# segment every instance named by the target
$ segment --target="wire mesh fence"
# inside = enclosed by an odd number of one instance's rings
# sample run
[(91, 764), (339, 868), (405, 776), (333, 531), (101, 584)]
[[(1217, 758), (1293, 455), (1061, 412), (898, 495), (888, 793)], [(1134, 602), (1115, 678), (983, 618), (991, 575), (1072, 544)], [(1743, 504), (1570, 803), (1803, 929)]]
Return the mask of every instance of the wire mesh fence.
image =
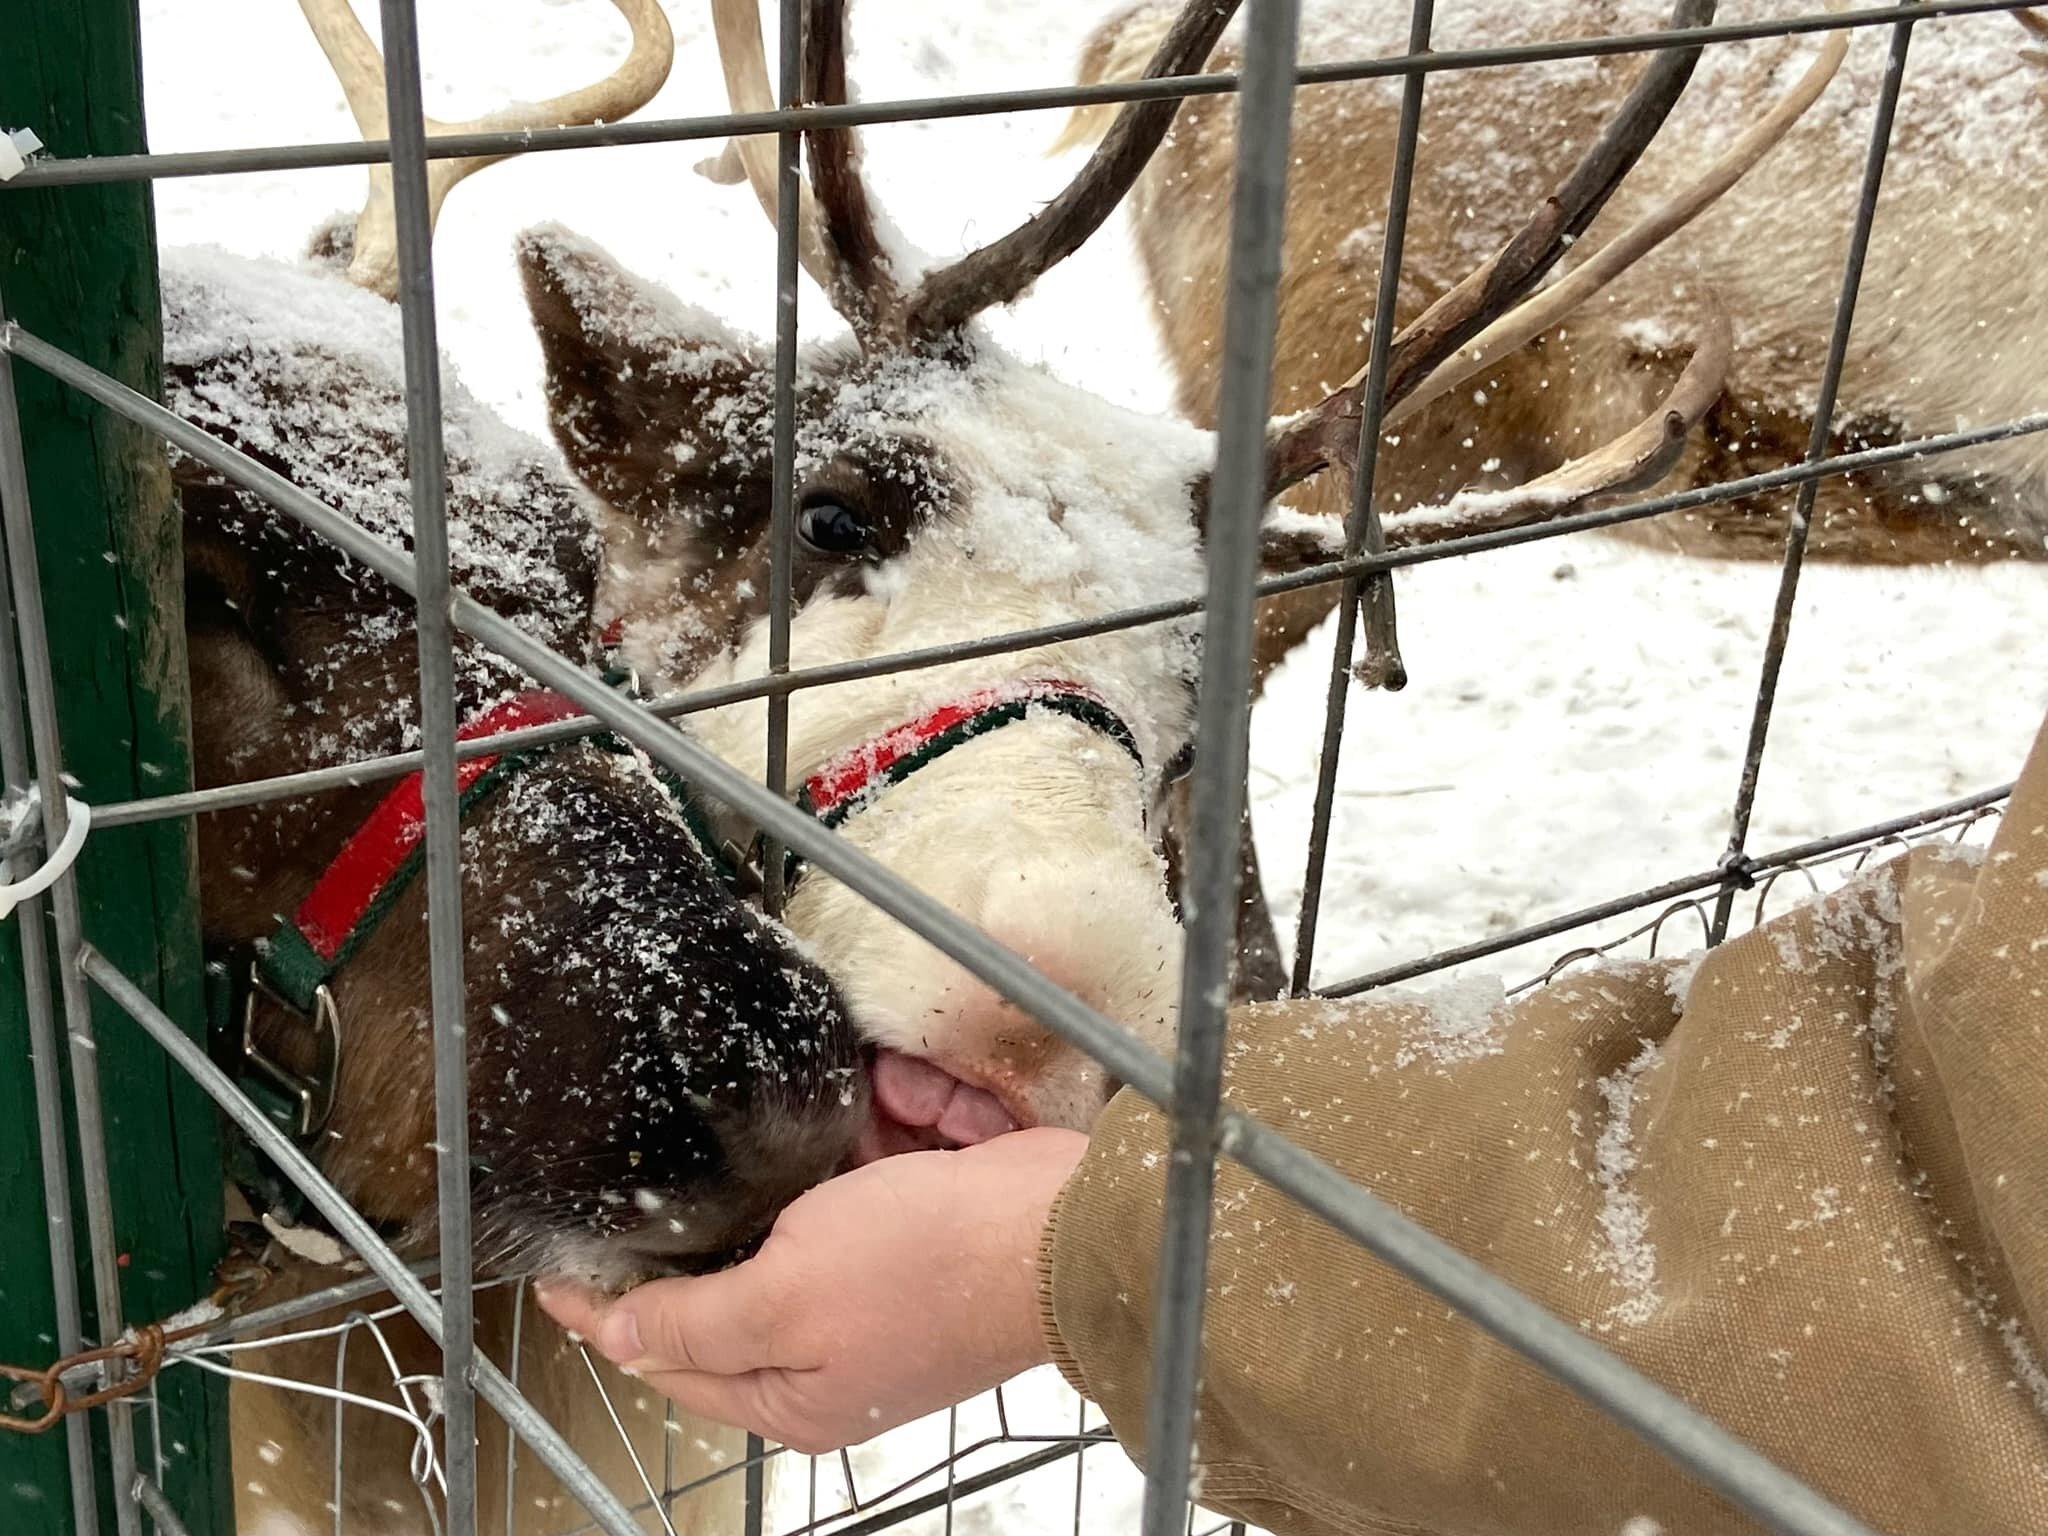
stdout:
[[(57, 985), (30, 989), (47, 1160), (68, 1169), (54, 1053), (61, 1037), (91, 1049), (91, 993), (121, 1008), (291, 1181), (367, 1271), (344, 1287), (226, 1318), (214, 1308), (121, 1335), (116, 1282), (99, 1313), (107, 1353), (26, 1382), (38, 1412), (103, 1406), (120, 1531), (181, 1529), (161, 1490), (171, 1445), (156, 1417), (158, 1383), (172, 1370), (264, 1379), (264, 1351), (289, 1343), (333, 1350), (334, 1376), (292, 1386), (334, 1401), (334, 1520), (358, 1416), (394, 1418), (410, 1441), (409, 1476), (433, 1531), (479, 1528), (478, 1398), (504, 1426), (501, 1509), (510, 1530), (524, 1468), (543, 1469), (562, 1493), (561, 1532), (673, 1530), (679, 1500), (738, 1484), (742, 1528), (786, 1535), (952, 1528), (980, 1499), (1030, 1479), (1070, 1479), (1075, 1531), (1109, 1431), (1080, 1401), (1000, 1393), (948, 1415), (943, 1449), (876, 1467), (753, 1444), (709, 1474), (680, 1476), (673, 1419), (653, 1447), (635, 1444), (605, 1383), (590, 1372), (632, 1465), (628, 1482), (602, 1480), (520, 1391), (524, 1291), (472, 1273), (468, 1060), (464, 1047), (459, 765), (525, 747), (611, 732), (745, 816), (764, 836), (765, 900), (780, 901), (783, 848), (851, 888), (1155, 1103), (1173, 1108), (1175, 1159), (1169, 1176), (1144, 1510), (1147, 1536), (1226, 1530), (1188, 1502), (1211, 1183), (1216, 1157), (1234, 1158), (1640, 1433), (1771, 1529), (1849, 1533), (1864, 1527), (1566, 1323), (1220, 1098), (1249, 719), (1252, 613), (1257, 598), (1324, 584), (1342, 593), (1293, 979), (1310, 981), (1356, 626), (1380, 627), (1396, 570), (1779, 491), (1794, 498), (1778, 593), (1721, 862), (1581, 910), (1315, 989), (1343, 998), (1656, 909), (1633, 929), (1561, 955), (1530, 987), (1590, 958), (1675, 942), (1714, 944), (1830, 871), (1913, 839), (1971, 835), (1994, 818), (2007, 786), (1777, 852), (1752, 853), (1748, 834), (1817, 493), (1821, 481), (2048, 430), (2048, 412), (1846, 453), (1832, 451), (1837, 395), (1914, 28), (2011, 4), (1913, 4), (1727, 24), (1683, 3), (1662, 32), (1432, 52), (1427, 0), (1414, 6), (1409, 51), (1399, 57), (1299, 66), (1295, 0), (1254, 0), (1241, 71), (909, 101), (800, 107), (799, 5), (783, 4), (777, 109), (589, 127), (428, 137), (412, 0), (383, 0), (388, 141), (39, 161), (8, 185), (47, 188), (343, 164), (390, 165), (394, 185), (413, 523), (411, 553), (392, 546), (255, 459), (0, 315), (0, 480), (14, 621), (0, 641), (0, 673), (23, 697), (0, 697), (0, 740), (12, 794), (39, 792), (40, 817), (17, 819), (8, 851), (47, 850), (50, 890), (22, 893), (25, 934), (53, 920)], [(1873, 110), (1867, 156), (1804, 460), (1721, 482), (1389, 551), (1372, 491), (1394, 327), (1375, 326), (1343, 553), (1262, 581), (1258, 533), (1293, 93), (1322, 84), (1382, 78), (1405, 82), (1377, 313), (1392, 313), (1425, 81), (1447, 72), (1623, 54), (1673, 61), (1731, 40), (1885, 27), (1891, 60)], [(1222, 391), (1202, 594), (915, 650), (792, 668), (799, 170), (806, 131), (918, 119), (1218, 94), (1237, 94), (1240, 138)], [(776, 135), (779, 201), (772, 564), (766, 674), (638, 703), (451, 585), (428, 172), (438, 158), (750, 135)], [(1195, 618), (1203, 633), (1178, 1044), (1170, 1060), (807, 814), (788, 797), (788, 702), (801, 691)], [(417, 602), (420, 749), (88, 809), (68, 792), (13, 374), (17, 362), (57, 380), (263, 500)], [(421, 1274), (133, 978), (85, 939), (67, 859), (96, 830), (175, 820), (419, 774), (424, 782), (440, 1266)], [(574, 706), (563, 719), (460, 740), (452, 660), (459, 635), (478, 642)], [(766, 699), (765, 781), (756, 781), (671, 726), (679, 717)], [(79, 1085), (76, 1158), (97, 1271), (116, 1272), (97, 1089)], [(495, 1291), (511, 1294), (512, 1352), (496, 1362), (476, 1344), (476, 1306)], [(440, 1350), (432, 1371), (401, 1362), (389, 1325), (409, 1317)], [(94, 1509), (93, 1468), (73, 1430), (74, 1509)], [(347, 1386), (350, 1358), (369, 1359), (390, 1393), (369, 1397)]]
[[(1047, 1507), (1071, 1508), (1074, 1531), (1092, 1530), (1090, 1493), (1118, 1509), (1137, 1473), (1125, 1463), (1092, 1455), (1116, 1444), (1101, 1416), (1062, 1385), (1033, 1380), (998, 1389), (914, 1430), (892, 1433), (859, 1452), (807, 1457), (778, 1445), (752, 1446), (711, 1471), (682, 1476), (674, 1446), (689, 1430), (666, 1409), (661, 1454), (633, 1459), (635, 1483), (621, 1490), (628, 1512), (665, 1530), (700, 1528), (677, 1513), (681, 1502), (720, 1485), (738, 1489), (751, 1469), (774, 1467), (779, 1475), (756, 1515), (777, 1536), (953, 1529), (957, 1522), (1013, 1524), (1034, 1510), (1033, 1529), (1048, 1525)], [(383, 1366), (414, 1447), (409, 1472), (419, 1490), (421, 1516), (438, 1530), (446, 1474), (439, 1457), (437, 1377), (405, 1373), (383, 1328), (405, 1310), (384, 1298), (384, 1281), (369, 1275), (301, 1298), (223, 1315), (196, 1312), (187, 1339), (166, 1345), (157, 1373), (186, 1368), (277, 1382), (265, 1352), (283, 1345), (332, 1340), (332, 1383), (285, 1376), (289, 1390), (350, 1398), (343, 1381), (349, 1349), (370, 1349)], [(1793, 903), (1822, 894), (1869, 863), (1927, 841), (1982, 845), (2002, 811), (1999, 789), (1947, 807), (1838, 835), (1823, 848), (1776, 851), (1759, 859), (1755, 888), (1737, 904), (1735, 927), (1760, 924)], [(1511, 997), (1606, 958), (1671, 954), (1704, 943), (1714, 916), (1710, 898), (1692, 894), (1666, 904), (1645, 919), (1571, 949), (1507, 989)], [(172, 1451), (159, 1420), (153, 1386), (138, 1396), (144, 1464), (159, 1478)], [(526, 1501), (559, 1536), (583, 1536), (602, 1528), (558, 1493)], [(1244, 1529), (1189, 1506), (1186, 1536)], [(349, 1470), (345, 1418), (337, 1415), (332, 1445), (337, 1486)], [(513, 1281), (493, 1278), (476, 1287), (511, 1294), (516, 1321), (528, 1317), (526, 1295)], [(516, 1453), (504, 1468), (507, 1512), (521, 1504)], [(79, 1364), (66, 1379), (81, 1396), (99, 1384), (91, 1364)], [(391, 1399), (359, 1396), (361, 1411), (394, 1416)], [(506, 1375), (519, 1386), (519, 1344), (516, 1326)], [(1643, 910), (1660, 898), (1647, 894), (1633, 904)], [(612, 1400), (591, 1367), (598, 1393)], [(439, 1294), (431, 1269), (423, 1278)], [(642, 1388), (635, 1409), (648, 1408)]]

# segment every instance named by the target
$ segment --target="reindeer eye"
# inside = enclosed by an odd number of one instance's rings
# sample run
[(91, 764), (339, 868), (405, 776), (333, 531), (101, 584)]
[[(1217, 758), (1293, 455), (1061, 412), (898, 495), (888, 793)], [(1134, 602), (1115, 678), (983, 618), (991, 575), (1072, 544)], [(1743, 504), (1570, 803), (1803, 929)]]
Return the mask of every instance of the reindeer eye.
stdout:
[(797, 535), (807, 547), (818, 554), (840, 557), (874, 554), (874, 531), (860, 514), (830, 494), (818, 493), (803, 498), (796, 521)]

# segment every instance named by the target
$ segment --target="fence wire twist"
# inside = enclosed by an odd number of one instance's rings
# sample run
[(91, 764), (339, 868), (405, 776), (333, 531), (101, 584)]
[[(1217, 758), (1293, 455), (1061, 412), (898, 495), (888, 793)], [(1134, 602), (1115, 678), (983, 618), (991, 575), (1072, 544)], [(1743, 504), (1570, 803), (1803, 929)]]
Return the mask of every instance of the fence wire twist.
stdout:
[[(1638, 940), (1655, 948), (1674, 917), (1697, 917), (1705, 941), (1722, 940), (1751, 888), (1756, 921), (1788, 873), (1802, 876), (1910, 838), (1982, 827), (2010, 786), (1761, 857), (1747, 852), (1748, 826), (1819, 480), (2048, 430), (2048, 413), (1851, 454), (1825, 451), (1912, 29), (1930, 18), (2016, 8), (2006, 0), (1916, 4), (1625, 36), (1431, 53), (1429, 0), (1417, 0), (1406, 55), (1303, 67), (1296, 61), (1296, 0), (1254, 0), (1242, 72), (828, 107), (797, 107), (796, 4), (783, 0), (779, 110), (428, 140), (422, 116), (414, 0), (381, 0), (391, 140), (36, 163), (11, 185), (56, 186), (346, 164), (391, 164), (396, 190), (416, 552), (410, 559), (243, 455), (0, 316), (0, 484), (13, 623), (0, 623), (0, 759), (11, 795), (40, 788), (46, 846), (63, 842), (68, 805), (12, 368), (15, 359), (46, 372), (254, 492), (418, 600), (424, 747), (417, 752), (93, 809), (94, 825), (110, 829), (425, 772), (443, 1264), (439, 1285), (416, 1273), (132, 981), (85, 943), (72, 874), (20, 903), (46, 1194), (56, 1215), (69, 1210), (56, 1062), (59, 1017), (71, 1041), (78, 1142), (100, 1320), (118, 1359), (121, 1328), (101, 1113), (91, 1054), (89, 984), (127, 1012), (289, 1176), (368, 1267), (362, 1279), (161, 1345), (160, 1365), (261, 1377), (262, 1333), (343, 1308), (342, 1318), (287, 1335), (380, 1351), (401, 1407), (312, 1383), (295, 1386), (403, 1419), (414, 1431), (414, 1479), (436, 1531), (474, 1529), (478, 1476), (471, 1392), (487, 1401), (608, 1536), (630, 1536), (711, 1478), (676, 1486), (635, 1457), (638, 1488), (607, 1489), (519, 1393), (515, 1379), (473, 1347), (455, 776), (461, 758), (610, 729), (752, 818), (766, 835), (827, 871), (1174, 1114), (1176, 1159), (1169, 1188), (1146, 1536), (1196, 1531), (1187, 1491), (1210, 1174), (1216, 1154), (1232, 1156), (1601, 1406), (1770, 1527), (1807, 1536), (1859, 1534), (1860, 1524), (1370, 1194), (1220, 1102), (1216, 1067), (1225, 1025), (1216, 987), (1235, 891), (1253, 597), (1337, 582), (1343, 593), (1294, 973), (1305, 984), (1312, 959), (1354, 613), (1363, 598), (1372, 644), (1391, 647), (1391, 621), (1375, 604), (1395, 569), (1785, 489), (1797, 495), (1725, 856), (1717, 866), (1498, 936), (1322, 987), (1324, 996), (1352, 996), (1665, 903), (1655, 917), (1614, 939), (1568, 952), (1528, 986)], [(1874, 123), (1806, 458), (1798, 465), (1526, 527), (1386, 553), (1371, 502), (1372, 407), (1343, 558), (1284, 578), (1258, 582), (1253, 524), (1271, 348), (1290, 104), (1298, 86), (1400, 76), (1405, 92), (1378, 312), (1389, 313), (1424, 80), (1443, 71), (1663, 50), (1838, 28), (1888, 26), (1891, 56)], [(1223, 93), (1241, 92), (1238, 188), (1208, 594), (900, 655), (790, 669), (798, 148), (803, 129)], [(769, 675), (638, 706), (448, 585), (427, 165), (433, 158), (726, 137), (768, 132), (779, 137), (773, 568)], [(970, 925), (806, 817), (785, 799), (788, 698), (798, 690), (1185, 618), (1207, 615), (1186, 1008), (1177, 1061), (1161, 1058)], [(1071, 1430), (1022, 1430), (997, 1392), (994, 1432), (960, 1441), (956, 1409), (945, 1456), (884, 1490), (864, 1490), (843, 1455), (836, 1509), (819, 1510), (820, 1463), (809, 1463), (808, 1514), (794, 1532), (869, 1533), (957, 1503), (1071, 1457), (1079, 1526), (1085, 1453), (1110, 1439), (1083, 1407)], [(457, 744), (450, 677), (455, 634), (471, 636), (588, 711), (582, 719)], [(158, 1488), (165, 1447), (157, 1437), (153, 1476), (137, 1469), (135, 1417), (155, 1408), (143, 1381), (107, 1405), (120, 1536), (139, 1536), (142, 1512), (172, 1536), (181, 1528)], [(753, 783), (667, 725), (679, 716), (759, 696), (769, 699), (766, 785)], [(402, 1372), (381, 1329), (404, 1312), (443, 1349), (443, 1372), (430, 1380)], [(787, 1453), (758, 1444), (714, 1475), (746, 1480), (749, 1534), (762, 1528), (764, 1467)], [(68, 1264), (56, 1259), (59, 1350), (86, 1350)], [(80, 1417), (64, 1414), (79, 1505), (93, 1506), (91, 1464)], [(120, 1390), (119, 1366), (82, 1361), (81, 1390)], [(42, 964), (44, 922), (53, 922), (58, 975)], [(345, 1469), (337, 1414), (335, 1478)]]

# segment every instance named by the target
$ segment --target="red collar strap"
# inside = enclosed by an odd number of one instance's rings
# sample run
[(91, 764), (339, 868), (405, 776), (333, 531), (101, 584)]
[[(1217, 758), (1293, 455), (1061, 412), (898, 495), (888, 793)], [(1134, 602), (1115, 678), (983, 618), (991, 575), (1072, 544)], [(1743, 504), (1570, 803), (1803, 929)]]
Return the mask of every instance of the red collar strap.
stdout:
[[(321, 988), (364, 942), (424, 865), (425, 818), (422, 774), (415, 772), (400, 780), (349, 839), (290, 919), (258, 947), (257, 963), (264, 981), (293, 1007), (311, 1014)], [(457, 732), (457, 740), (470, 740), (575, 717), (584, 711), (564, 694), (530, 689), (480, 714)], [(460, 759), (455, 766), (461, 814), (465, 814), (520, 768), (550, 749), (546, 745)]]
[[(289, 920), (259, 950), (265, 978), (292, 1006), (310, 1012), (319, 988), (357, 951), (424, 865), (423, 775), (413, 772), (398, 782), (344, 846)], [(1098, 694), (1074, 682), (1046, 680), (990, 687), (946, 703), (835, 758), (806, 780), (799, 802), (826, 826), (835, 827), (879, 793), (960, 744), (1026, 717), (1034, 709), (1067, 715), (1114, 739), (1142, 767), (1143, 761), (1130, 728)], [(559, 721), (583, 713), (573, 700), (548, 690), (529, 690), (497, 704), (459, 729), (457, 740), (470, 740)], [(460, 811), (464, 815), (547, 746), (465, 758), (455, 765)]]
[(1044, 680), (986, 688), (940, 706), (834, 758), (804, 782), (801, 804), (827, 826), (836, 826), (880, 792), (960, 744), (1025, 717), (1033, 708), (1067, 715), (1113, 738), (1142, 768), (1143, 761), (1131, 730), (1101, 696), (1079, 684), (1058, 680)]
[[(341, 849), (290, 919), (254, 952), (208, 965), (209, 1036), (212, 1053), (265, 1112), (304, 1142), (318, 1135), (331, 1109), (341, 1050), (342, 1023), (328, 986), (335, 972), (357, 953), (425, 864), (423, 776), (415, 772), (398, 781)], [(547, 690), (528, 690), (489, 708), (457, 731), (457, 740), (475, 740), (562, 721), (585, 713), (570, 697)], [(464, 816), (520, 770), (577, 737), (564, 737), (462, 759), (455, 764), (459, 816)], [(316, 1065), (311, 1075), (296, 1073), (262, 1052), (255, 1030), (256, 1011), (264, 998), (291, 1011), (310, 1030)], [(736, 876), (686, 785), (658, 765), (654, 770), (699, 845), (730, 885)], [(264, 1173), (258, 1158), (255, 1181), (295, 1205), (292, 1185)], [(631, 751), (617, 736), (600, 732), (583, 739), (605, 751)]]
[[(838, 755), (806, 779), (797, 804), (827, 827), (834, 829), (884, 791), (961, 744), (1042, 711), (1065, 715), (1113, 739), (1143, 771), (1143, 759), (1131, 728), (1097, 692), (1071, 681), (1049, 679), (993, 686), (957, 698)], [(802, 861), (793, 851), (786, 855), (785, 888), (793, 887)]]

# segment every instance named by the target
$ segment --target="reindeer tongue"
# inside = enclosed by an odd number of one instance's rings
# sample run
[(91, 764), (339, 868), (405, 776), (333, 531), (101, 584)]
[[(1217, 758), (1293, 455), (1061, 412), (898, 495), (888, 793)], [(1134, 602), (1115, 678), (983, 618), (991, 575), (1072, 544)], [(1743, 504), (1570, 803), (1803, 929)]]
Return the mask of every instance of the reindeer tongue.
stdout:
[(918, 1127), (936, 1127), (960, 1081), (931, 1062), (884, 1048), (879, 1052), (871, 1075), (876, 1106), (901, 1125)]
[(987, 1092), (962, 1083), (957, 1086), (936, 1127), (940, 1134), (959, 1146), (975, 1145), (1018, 1128), (1015, 1120), (995, 1097)]
[(1016, 1122), (993, 1095), (965, 1083), (931, 1062), (886, 1049), (879, 1052), (871, 1075), (876, 1109), (898, 1126), (932, 1130), (942, 1140), (957, 1146), (977, 1144), (1016, 1128)]

